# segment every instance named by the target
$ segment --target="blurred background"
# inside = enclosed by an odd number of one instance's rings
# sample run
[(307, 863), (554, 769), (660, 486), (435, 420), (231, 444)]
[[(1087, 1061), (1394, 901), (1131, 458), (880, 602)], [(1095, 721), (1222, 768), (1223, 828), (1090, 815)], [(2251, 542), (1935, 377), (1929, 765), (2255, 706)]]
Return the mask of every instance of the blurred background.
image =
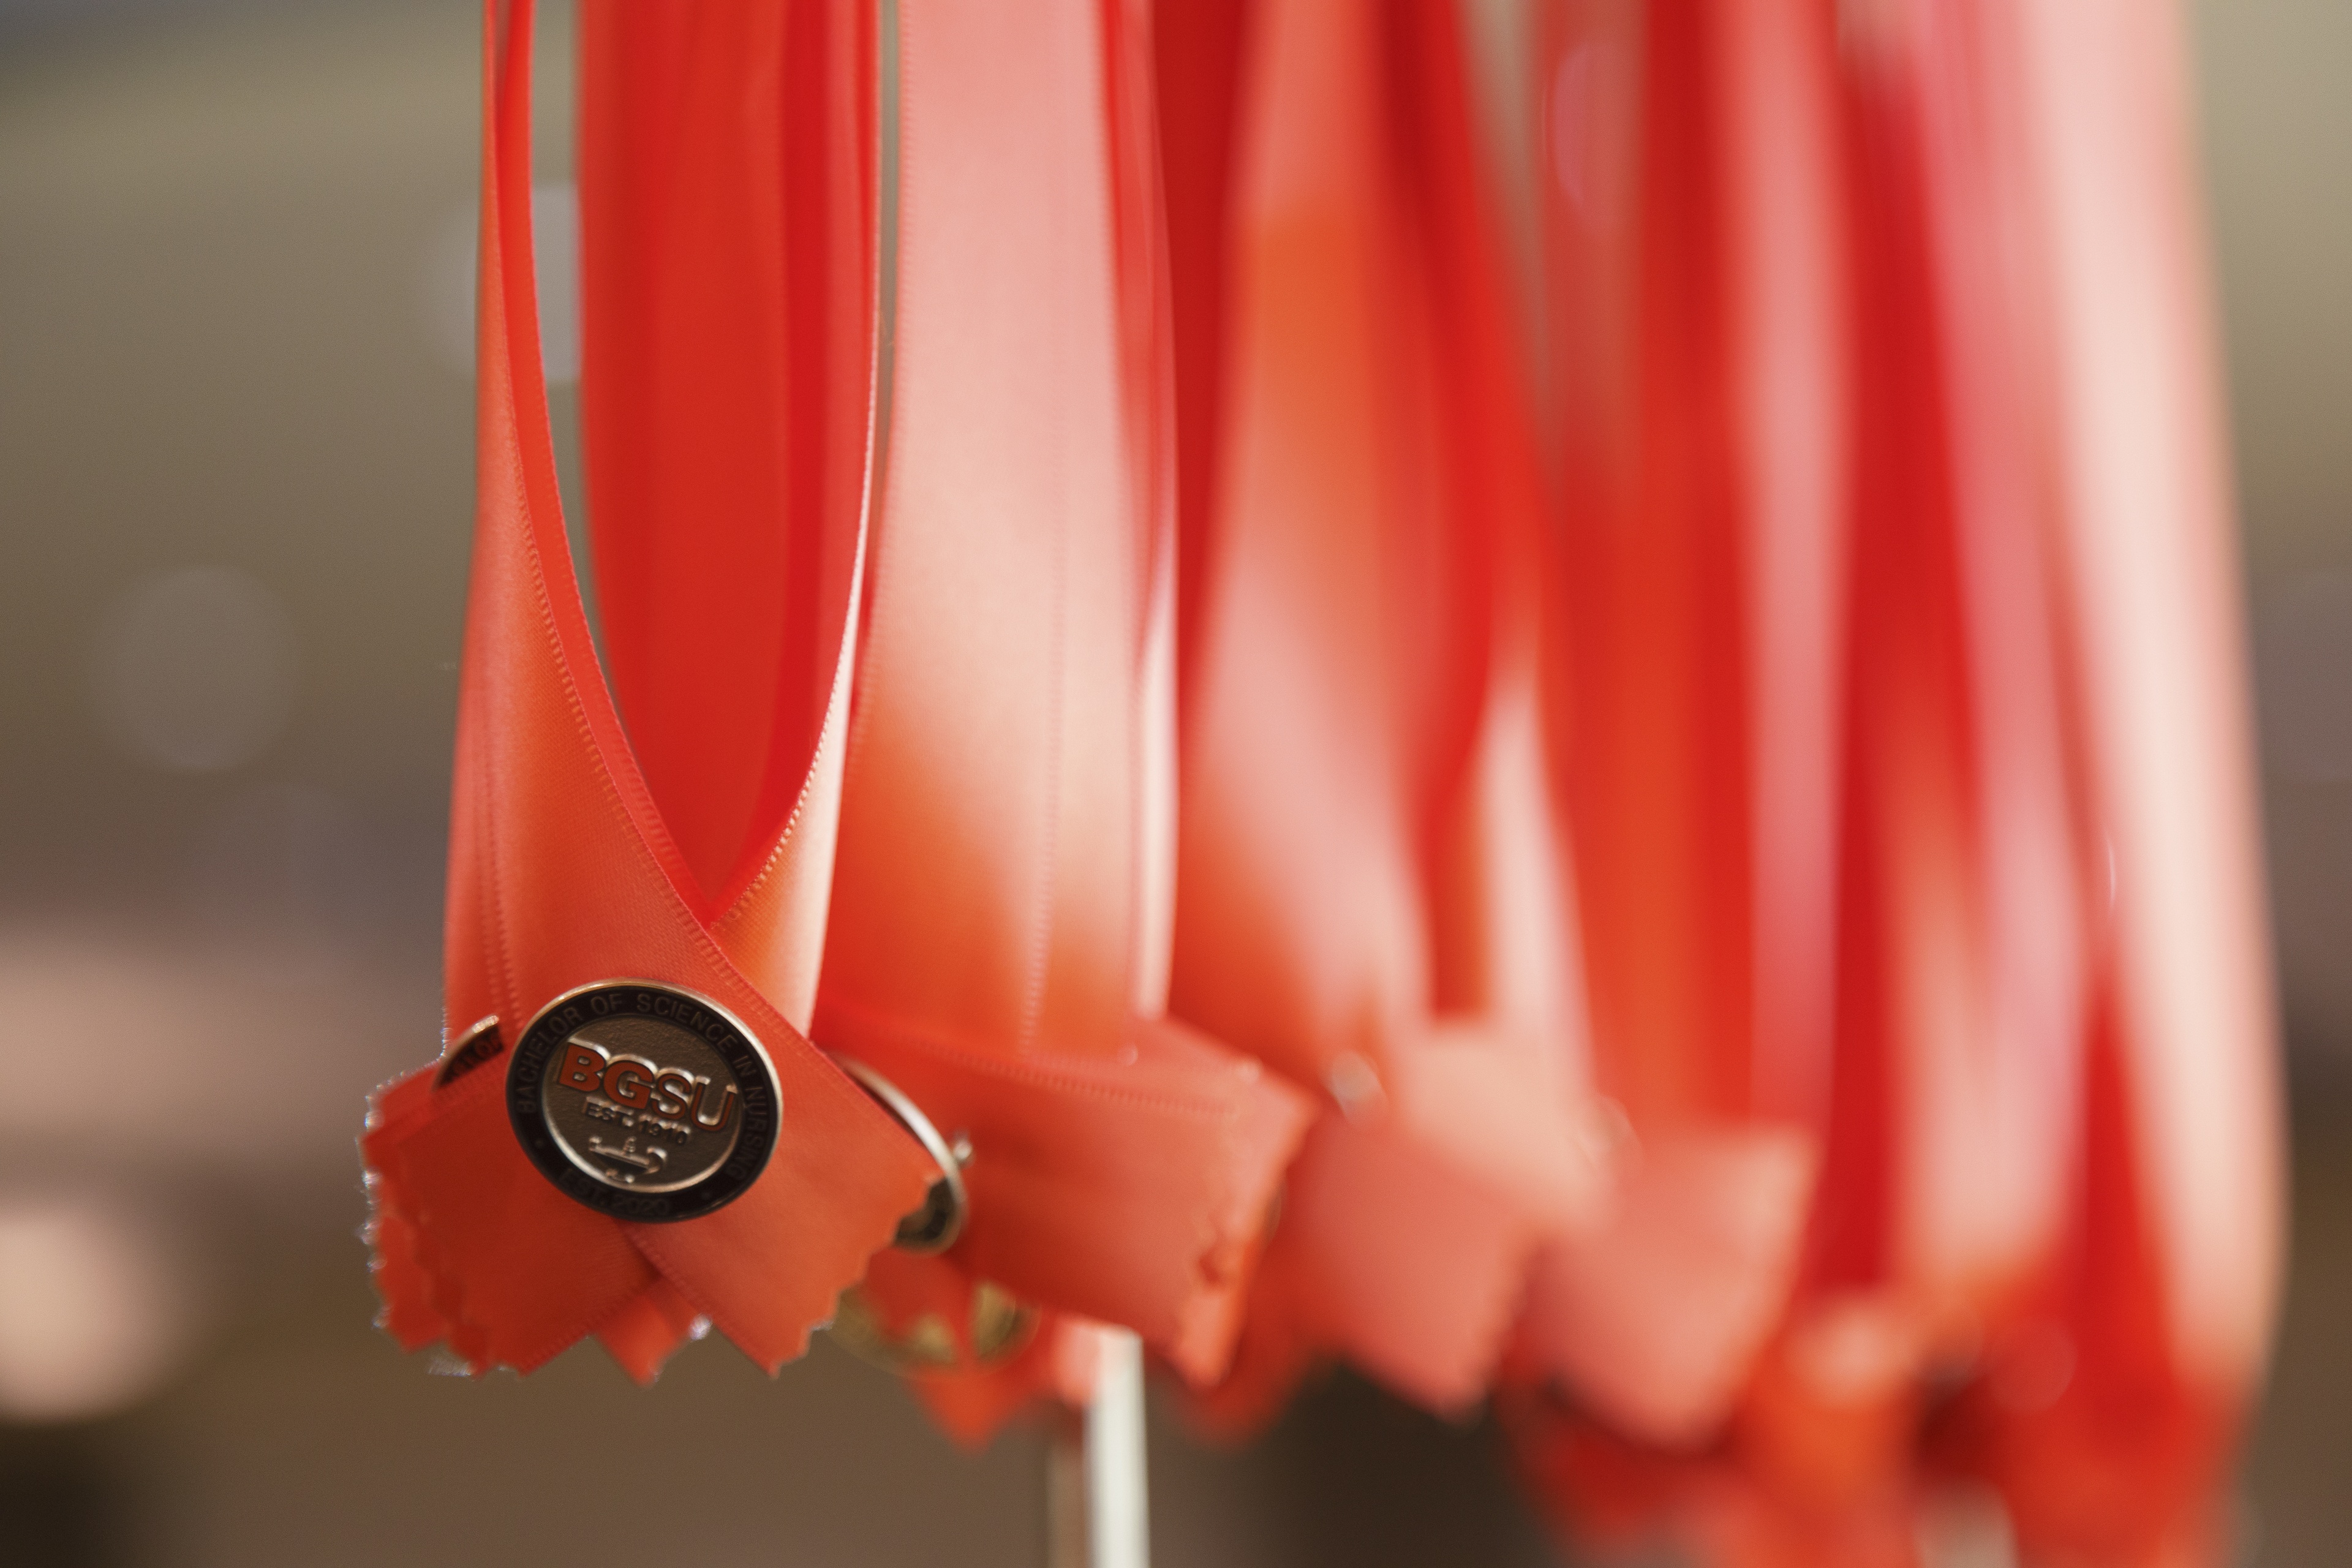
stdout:
[[(507, 1563), (593, 1556), (691, 1564), (1031, 1564), (1042, 1560), (1042, 1442), (1017, 1432), (975, 1458), (946, 1446), (892, 1382), (824, 1343), (772, 1385), (719, 1341), (689, 1350), (647, 1394), (589, 1346), (526, 1382), (446, 1376), (372, 1330), (355, 1136), (366, 1090), (436, 1050), (442, 839), (470, 499), (470, 308), (479, 19), (471, 0), (0, 0), (0, 1563), (17, 1566)], [(2352, 1563), (2352, 7), (2338, 0), (2199, 0), (2191, 8), (2225, 324), (2261, 708), (2272, 892), (2294, 1103), (2294, 1270), (2274, 1383), (2244, 1478), (2244, 1562), (2274, 1568)], [(1544, 1563), (1550, 1550), (1505, 1479), (1492, 1431), (1430, 1421), (1343, 1377), (1323, 1384), (1246, 1456), (1202, 1448), (1155, 1415), (1151, 1510), (1161, 1565)], [(566, 47), (561, 6), (541, 63), (542, 286), (559, 431), (574, 424)], [(583, 1439), (640, 1483), (628, 1492), (570, 1483)], [(1471, 0), (1477, 23), (1507, 47), (1509, 0)]]

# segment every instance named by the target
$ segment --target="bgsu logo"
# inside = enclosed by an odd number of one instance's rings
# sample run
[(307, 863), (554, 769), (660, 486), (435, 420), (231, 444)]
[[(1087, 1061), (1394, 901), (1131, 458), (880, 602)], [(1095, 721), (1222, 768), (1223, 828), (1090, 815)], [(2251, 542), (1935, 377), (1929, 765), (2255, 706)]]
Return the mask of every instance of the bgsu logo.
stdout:
[(505, 1100), (512, 1131), (533, 1164), (566, 1195), (591, 1208), (630, 1221), (665, 1223), (706, 1215), (746, 1192), (768, 1163), (778, 1138), (782, 1095), (773, 1066), (753, 1035), (715, 1001), (656, 982), (623, 979), (585, 985), (547, 1003), (509, 1050)]
[(723, 1131), (734, 1119), (738, 1106), (738, 1091), (733, 1084), (715, 1085), (710, 1079), (677, 1068), (663, 1068), (636, 1056), (610, 1054), (576, 1036), (565, 1042), (556, 1083), (590, 1095), (592, 1115), (599, 1095), (627, 1116), (612, 1118), (635, 1126), (657, 1120), (682, 1134), (687, 1131), (681, 1123), (690, 1116), (693, 1125), (712, 1132)]

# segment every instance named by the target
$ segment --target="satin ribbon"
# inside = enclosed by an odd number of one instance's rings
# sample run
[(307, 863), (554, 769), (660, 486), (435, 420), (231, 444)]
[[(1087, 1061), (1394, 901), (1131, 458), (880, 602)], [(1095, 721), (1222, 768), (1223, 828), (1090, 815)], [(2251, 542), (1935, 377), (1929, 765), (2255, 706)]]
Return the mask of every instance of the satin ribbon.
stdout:
[(1494, 303), (1455, 39), (1442, 8), (1268, 5), (1169, 14), (1161, 27), (1169, 129), (1181, 344), (1178, 362), (1217, 383), (1187, 390), (1189, 627), (1176, 1007), (1323, 1095), (1327, 1111), (1291, 1173), (1237, 1375), (1205, 1409), (1218, 1426), (1262, 1421), (1315, 1355), (1341, 1353), (1423, 1404), (1458, 1409), (1483, 1392), (1540, 1236), (1595, 1221), (1606, 1179), (1583, 1080), (1571, 922), (1548, 799), (1528, 563), (1537, 488), (1521, 391)]
[[(2222, 482), (2179, 135), (2176, 40), (2113, 0), (2063, 9), (1774, 2), (1545, 8), (1541, 79), (1547, 424), (1532, 432), (1449, 9), (1408, 2), (1044, 5), (983, 26), (940, 0), (904, 6), (898, 287), (879, 279), (871, 37), (863, 16), (819, 6), (630, 7), (607, 0), (583, 16), (590, 463), (618, 715), (601, 684), (564, 545), (530, 324), (527, 3), (488, 25), (480, 497), (453, 818), (447, 1016), (516, 1029), (551, 994), (623, 973), (705, 991), (752, 1023), (784, 1079), (784, 1142), (750, 1195), (702, 1221), (632, 1227), (570, 1205), (528, 1166), (505, 1126), (491, 1035), (457, 1031), (442, 1063), (380, 1092), (366, 1141), (386, 1325), (404, 1341), (528, 1368), (590, 1331), (644, 1377), (707, 1316), (769, 1366), (795, 1352), (929, 1176), (923, 1155), (805, 1041), (854, 1051), (975, 1144), (972, 1226), (947, 1258), (878, 1258), (866, 1289), (887, 1331), (942, 1323), (955, 1370), (923, 1381), (943, 1422), (975, 1437), (1036, 1394), (1083, 1396), (1094, 1320), (1139, 1328), (1229, 1426), (1264, 1419), (1314, 1358), (1342, 1354), (1425, 1405), (1459, 1409), (1497, 1376), (1528, 1474), (1587, 1525), (1676, 1521), (1716, 1562), (1909, 1563), (1927, 1489), (1955, 1474), (1999, 1485), (2024, 1549), (2107, 1563), (2192, 1560), (2214, 1541), (2216, 1479), (2262, 1357), (2276, 1284), (2277, 1129)], [(1034, 1329), (982, 1368), (990, 1290), (1035, 1303)], [(886, 474), (877, 316), (897, 308)]]
[[(711, 996), (740, 1016), (764, 1042), (782, 1084), (782, 1133), (769, 1167), (740, 1199), (708, 1216), (667, 1226), (622, 1223), (572, 1203), (530, 1166), (505, 1121), (502, 1059), (448, 1079), (430, 1068), (379, 1091), (364, 1143), (375, 1210), (376, 1275), (389, 1329), (411, 1346), (439, 1337), (472, 1366), (534, 1367), (592, 1331), (643, 1376), (668, 1332), (705, 1317), (771, 1371), (793, 1355), (924, 1191), (930, 1172), (919, 1147), (807, 1042), (787, 1010), (807, 1007), (785, 976), (813, 971), (824, 906), (792, 890), (825, 885), (849, 638), (831, 658), (817, 634), (803, 670), (829, 685), (825, 723), (793, 793), (802, 805), (761, 847), (761, 878), (729, 905), (711, 900), (647, 788), (601, 677), (570, 563), (548, 435), (530, 256), (530, 1), (488, 7), (478, 324), (478, 488), (475, 552), (460, 697), (446, 955), (446, 1016), (457, 1021), (495, 1015), (510, 1040), (544, 1001), (576, 985), (624, 974), (667, 982)], [(800, 532), (855, 559), (859, 514), (794, 518)], [(856, 573), (835, 568), (823, 585), (845, 602)]]
[[(1596, 1008), (1655, 1023), (1627, 1093), (1752, 1100), (1822, 1129), (1827, 1159), (1799, 1290), (1716, 1454), (1680, 1456), (1522, 1385), (1507, 1405), (1537, 1485), (1605, 1531), (1674, 1519), (1712, 1563), (1912, 1563), (1936, 1486), (1963, 1477), (1999, 1486), (2021, 1556), (2111, 1564), (2212, 1560), (2227, 1440), (2259, 1368), (2276, 1269), (2275, 1110), (2223, 508), (2168, 19), (2119, 7), (1884, 5), (1655, 6), (1636, 52), (1580, 7), (1555, 7), (1541, 64), (1551, 87), (1549, 278), (1574, 530), (1595, 604), (1583, 622), (1595, 721), (1578, 844), (1620, 843), (1622, 900), (1685, 843), (1742, 830), (1737, 788), (1707, 816), (1657, 786), (1705, 793), (1730, 763), (1692, 772), (1716, 711), (1747, 710), (1754, 1054), (1724, 1062), (1634, 985), (1671, 947), (1723, 939), (1638, 908), (1612, 938), (1593, 898)], [(1808, 842), (1839, 868), (1835, 898), (1764, 874)], [(1695, 628), (1744, 613), (1748, 632), (1727, 647)]]
[[(1223, 1373), (1266, 1205), (1305, 1118), (1297, 1096), (1213, 1040), (1163, 1020), (1173, 805), (1173, 596), (1164, 303), (1143, 9), (1072, 0), (984, 19), (953, 5), (898, 6), (898, 156), (887, 437), (852, 704), (826, 710), (817, 755), (845, 756), (814, 1033), (885, 1075), (947, 1133), (970, 1139), (971, 1220), (945, 1257), (878, 1258), (856, 1310), (886, 1340), (946, 1336), (959, 1365), (912, 1357), (916, 1384), (955, 1434), (977, 1440), (1032, 1395), (1085, 1396), (1095, 1321), (1131, 1326), (1188, 1377)], [(863, 188), (809, 162), (816, 108), (847, 74), (746, 38), (827, 35), (814, 8), (611, 5), (587, 8), (583, 110), (589, 365), (591, 468), (611, 656), (658, 795), (709, 850), (706, 882), (740, 887), (753, 868), (735, 857), (745, 813), (793, 804), (785, 791), (748, 792), (764, 742), (772, 780), (808, 745), (812, 662), (775, 659), (808, 623), (757, 585), (793, 567), (766, 521), (780, 510), (851, 516), (850, 348), (818, 300), (866, 275), (795, 231), (791, 192)], [(982, 1287), (1008, 1292), (1040, 1314), (1025, 1349), (993, 1366), (969, 1342)], [(792, 987), (806, 947), (752, 942), (763, 985)], [(806, 559), (837, 573), (848, 552), (826, 544)], [(782, 117), (787, 134), (746, 136)]]
[(1678, 1449), (1718, 1437), (1793, 1288), (1827, 1128), (1826, 1056), (1833, 1006), (1842, 507), (1835, 397), (1843, 367), (1834, 218), (1822, 187), (1830, 150), (1806, 73), (1822, 69), (1798, 6), (1726, 6), (1717, 42), (1674, 5), (1643, 14), (1556, 5), (1543, 13), (1539, 211), (1545, 267), (1545, 382), (1558, 521), (1547, 561), (1555, 798), (1572, 832), (1591, 996), (1594, 1086), (1623, 1106), (1642, 1154), (1603, 1237), (1547, 1249), (1534, 1269), (1514, 1349), (1513, 1381), (1559, 1379), (1616, 1431)]
[[(1180, 334), (1213, 339), (1179, 361), (1213, 368), (1220, 391), (1193, 390), (1186, 437), (1214, 442), (1186, 498), (1187, 559), (1200, 562), (1189, 649), (1176, 1006), (1326, 1095), (1327, 1113), (1292, 1172), (1239, 1372), (1205, 1413), (1223, 1426), (1262, 1421), (1313, 1358), (1339, 1353), (1426, 1405), (1458, 1411), (1486, 1392), (1538, 1258), (1569, 1260), (1588, 1279), (1633, 1282), (1610, 1300), (1592, 1293), (1537, 1352), (1568, 1361), (1588, 1392), (1641, 1415), (1663, 1403), (1677, 1421), (1719, 1422), (1786, 1289), (1809, 1170), (1802, 1144), (1675, 1127), (1637, 1160), (1591, 1079), (1571, 852), (1553, 788), (1557, 721), (1538, 451), (1452, 13), (1435, 5), (1360, 6), (1297, 0), (1162, 23), (1162, 67), (1203, 105), (1232, 101), (1234, 130), (1171, 103), (1171, 185), (1197, 232), (1178, 236)], [(1670, 1284), (1707, 1284), (1678, 1319), (1657, 1310)], [(1637, 1390), (1606, 1375), (1630, 1356), (1655, 1375)]]

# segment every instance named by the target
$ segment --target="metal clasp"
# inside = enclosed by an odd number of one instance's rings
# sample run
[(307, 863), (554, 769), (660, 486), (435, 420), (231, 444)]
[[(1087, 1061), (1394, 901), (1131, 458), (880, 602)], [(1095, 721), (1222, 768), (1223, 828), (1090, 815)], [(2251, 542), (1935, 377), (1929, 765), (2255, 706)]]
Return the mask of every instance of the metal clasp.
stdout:
[(835, 1054), (832, 1060), (923, 1146), (940, 1173), (928, 1190), (924, 1203), (900, 1219), (892, 1243), (898, 1249), (919, 1255), (935, 1255), (951, 1247), (960, 1236), (969, 1214), (969, 1195), (962, 1172), (974, 1154), (968, 1136), (961, 1131), (950, 1143), (928, 1116), (887, 1078), (857, 1058)]

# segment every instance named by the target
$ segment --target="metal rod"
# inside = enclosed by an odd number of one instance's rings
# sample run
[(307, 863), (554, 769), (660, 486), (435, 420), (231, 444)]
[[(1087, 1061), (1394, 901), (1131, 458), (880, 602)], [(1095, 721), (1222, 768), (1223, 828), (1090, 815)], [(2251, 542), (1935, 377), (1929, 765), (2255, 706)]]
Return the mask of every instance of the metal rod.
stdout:
[(1094, 1395), (1084, 1412), (1069, 1413), (1056, 1427), (1047, 1458), (1047, 1568), (1149, 1568), (1148, 1499), (1142, 1353), (1139, 1339), (1129, 1331), (1105, 1329)]

